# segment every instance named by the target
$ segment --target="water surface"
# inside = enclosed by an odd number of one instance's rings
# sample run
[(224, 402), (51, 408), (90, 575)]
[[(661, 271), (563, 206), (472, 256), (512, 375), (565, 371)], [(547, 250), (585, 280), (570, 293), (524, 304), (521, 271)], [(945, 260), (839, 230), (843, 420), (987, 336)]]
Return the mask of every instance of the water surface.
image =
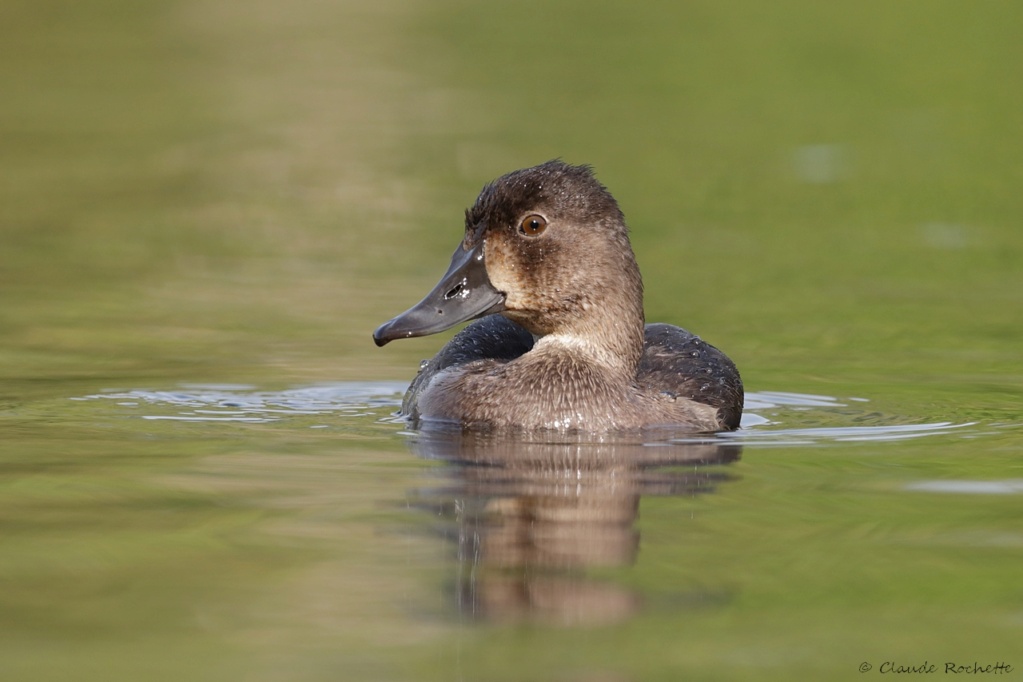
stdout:
[[(750, 394), (745, 428), (716, 438), (659, 432), (645, 439), (570, 437), (521, 440), (456, 431), (413, 432), (395, 418), (401, 383), (322, 384), (275, 392), (240, 386), (183, 386), (170, 390), (114, 390), (25, 404), (3, 415), (7, 432), (31, 431), (6, 458), (4, 571), (9, 584), (3, 611), (14, 671), (46, 677), (77, 669), (83, 677), (173, 675), (195, 678), (324, 679), (355, 669), (358, 679), (560, 678), (608, 674), (645, 679), (665, 671), (741, 677), (753, 671), (838, 671), (883, 657), (919, 655), (1011, 655), (1021, 616), (1013, 593), (1023, 537), (1018, 530), (1019, 479), (999, 469), (1000, 452), (1019, 440), (1018, 426), (989, 423), (918, 422), (872, 411), (870, 400), (770, 392)], [(527, 654), (533, 658), (514, 666), (502, 660)], [(962, 632), (963, 610), (970, 612), (971, 632)]]

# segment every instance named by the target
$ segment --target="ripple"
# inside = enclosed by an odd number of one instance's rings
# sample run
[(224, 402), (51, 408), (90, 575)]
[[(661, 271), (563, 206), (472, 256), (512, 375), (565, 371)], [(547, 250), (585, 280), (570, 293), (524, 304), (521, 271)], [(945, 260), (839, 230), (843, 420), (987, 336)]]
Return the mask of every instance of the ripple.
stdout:
[(1004, 479), (998, 480), (930, 480), (911, 483), (905, 486), (905, 490), (914, 491), (941, 493), (995, 495), (1002, 495), (1023, 493), (1023, 479)]
[(182, 390), (158, 391), (140, 389), (96, 394), (71, 399), (76, 400), (115, 400), (119, 406), (142, 408), (147, 413), (140, 415), (142, 419), (196, 422), (233, 422), (266, 423), (293, 417), (315, 415), (337, 415), (353, 417), (379, 417), (382, 409), (392, 412), (400, 407), (402, 394), (406, 386), (405, 382), (346, 382), (297, 388), (276, 392), (253, 390), (251, 386), (190, 384), (183, 386)]
[(784, 446), (805, 445), (823, 442), (891, 441), (911, 439), (944, 434), (974, 426), (978, 422), (953, 423), (949, 422), (937, 422), (933, 423), (883, 425), (879, 426), (839, 426), (790, 429), (759, 429), (755, 427), (745, 428), (736, 432), (720, 434), (716, 437), (739, 440), (745, 445), (765, 445)]
[[(966, 437), (977, 434), (977, 422), (962, 422), (940, 421), (917, 423), (905, 423), (906, 419), (867, 411), (864, 404), (871, 401), (861, 397), (840, 398), (829, 396), (776, 391), (747, 392), (741, 427), (738, 431), (718, 434), (714, 438), (737, 441), (744, 445), (757, 446), (801, 446), (827, 443), (872, 442), (888, 442), (951, 434)], [(817, 419), (822, 425), (797, 428), (784, 428), (784, 424), (794, 418), (794, 413), (798, 413), (801, 424)], [(875, 422), (869, 425), (854, 424), (863, 421)]]
[[(280, 391), (260, 391), (249, 385), (226, 384), (185, 384), (174, 390), (137, 389), (106, 392), (71, 399), (80, 401), (113, 401), (120, 407), (140, 411), (139, 418), (154, 421), (264, 423), (320, 415), (370, 419), (384, 423), (405, 424), (396, 413), (406, 386), (404, 382), (343, 382), (302, 387)], [(977, 422), (956, 423), (948, 421), (914, 423), (864, 410), (865, 398), (847, 398), (779, 391), (747, 392), (742, 427), (738, 431), (707, 436), (660, 438), (666, 442), (729, 442), (746, 446), (802, 446), (843, 442), (888, 442), (949, 434), (978, 435)], [(784, 428), (793, 421), (820, 424), (802, 428)], [(868, 426), (855, 424), (864, 421), (874, 422)], [(323, 428), (324, 424), (313, 424), (309, 428)]]

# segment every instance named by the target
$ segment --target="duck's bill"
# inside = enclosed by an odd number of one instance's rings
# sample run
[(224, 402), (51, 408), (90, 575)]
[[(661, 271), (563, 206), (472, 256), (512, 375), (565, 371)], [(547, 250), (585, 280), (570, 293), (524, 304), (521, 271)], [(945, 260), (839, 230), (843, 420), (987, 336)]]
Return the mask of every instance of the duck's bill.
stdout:
[(456, 250), (448, 270), (431, 292), (415, 306), (377, 328), (373, 335), (376, 345), (382, 346), (392, 340), (429, 335), (443, 331), (459, 323), (504, 310), (505, 295), (494, 288), (487, 275), (484, 259), (483, 240), (468, 252), (459, 246)]

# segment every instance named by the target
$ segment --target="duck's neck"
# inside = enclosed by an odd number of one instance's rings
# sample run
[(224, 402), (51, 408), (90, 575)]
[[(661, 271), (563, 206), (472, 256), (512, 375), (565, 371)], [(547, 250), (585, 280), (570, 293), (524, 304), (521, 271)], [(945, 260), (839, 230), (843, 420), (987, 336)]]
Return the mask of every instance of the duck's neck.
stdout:
[(537, 338), (533, 349), (541, 354), (567, 354), (578, 359), (584, 358), (600, 367), (604, 373), (631, 381), (635, 374), (643, 353), (644, 339), (644, 317), (642, 299), (642, 283), (637, 267), (628, 276), (627, 286), (620, 285), (608, 288), (596, 288), (588, 294), (579, 311), (550, 332)]

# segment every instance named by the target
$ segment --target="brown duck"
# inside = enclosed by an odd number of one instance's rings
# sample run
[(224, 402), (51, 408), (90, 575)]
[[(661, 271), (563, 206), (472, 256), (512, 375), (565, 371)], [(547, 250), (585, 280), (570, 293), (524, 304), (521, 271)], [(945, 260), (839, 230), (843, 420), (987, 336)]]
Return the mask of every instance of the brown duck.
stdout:
[(665, 425), (699, 433), (737, 429), (743, 408), (743, 386), (735, 365), (722, 352), (687, 331), (668, 324), (644, 324), (643, 286), (623, 215), (613, 197), (587, 167), (553, 161), (507, 174), (486, 186), (466, 215), (465, 235), (440, 283), (419, 303), (374, 331), (377, 346), (395, 339), (435, 334), (463, 321), (480, 318), (459, 332), (433, 359), (425, 363), (404, 396), (402, 413), (416, 422), (446, 421), (472, 428), (512, 428), (605, 432)]

